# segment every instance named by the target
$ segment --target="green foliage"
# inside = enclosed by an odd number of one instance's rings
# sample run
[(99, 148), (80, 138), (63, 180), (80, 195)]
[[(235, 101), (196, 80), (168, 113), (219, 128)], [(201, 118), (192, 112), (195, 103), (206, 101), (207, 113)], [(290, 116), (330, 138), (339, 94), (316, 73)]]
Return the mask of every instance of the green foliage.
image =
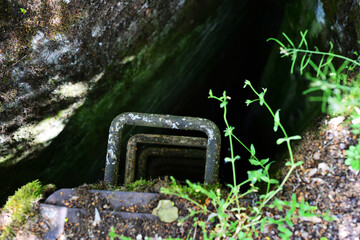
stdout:
[[(349, 115), (353, 124), (352, 126), (354, 134), (360, 134), (360, 84), (358, 72), (360, 65), (360, 56), (355, 50), (354, 55), (356, 60), (340, 55), (334, 53), (332, 41), (330, 44), (330, 49), (326, 52), (321, 52), (316, 46), (314, 50), (309, 50), (306, 38), (307, 32), (300, 32), (301, 39), (299, 44), (296, 47), (294, 43), (284, 32), (283, 35), (287, 43), (286, 44), (275, 38), (269, 38), (268, 41), (274, 41), (280, 45), (280, 54), (284, 57), (291, 57), (292, 64), (290, 71), (292, 74), (296, 65), (299, 65), (300, 75), (305, 74), (306, 78), (310, 80), (310, 88), (303, 92), (305, 94), (313, 93), (318, 91), (322, 92), (322, 96), (311, 96), (310, 100), (322, 102), (322, 111), (327, 112), (332, 115), (342, 114)], [(360, 147), (360, 143), (355, 147), (351, 147), (347, 152), (348, 156), (346, 163), (356, 170), (360, 170), (360, 159), (357, 154)]]
[(13, 234), (11, 229), (14, 227), (18, 227), (23, 224), (24, 224), (27, 219), (34, 214), (33, 207), (34, 203), (42, 198), (43, 187), (38, 179), (34, 181), (29, 183), (23, 186), (17, 190), (13, 196), (9, 197), (6, 203), (3, 208), (5, 210), (11, 214), (11, 218), (10, 222), (6, 227), (6, 228), (1, 235), (0, 239), (6, 239)]
[(21, 13), (24, 14), (28, 11), (27, 10), (23, 8), (20, 8)]
[(122, 240), (131, 240), (131, 238), (122, 236), (117, 234), (116, 234), (114, 226), (113, 228), (112, 226), (108, 235), (110, 238), (110, 240), (114, 240), (115, 238), (116, 237), (121, 239)]
[[(250, 81), (246, 80), (244, 87), (250, 87), (257, 97), (255, 100), (246, 100), (247, 105), (257, 102), (262, 106), (266, 107), (274, 120), (274, 131), (281, 130), (284, 136), (277, 140), (278, 144), (285, 143), (287, 144), (290, 160), (286, 163), (290, 168), (287, 174), (284, 178), (281, 183), (275, 179), (271, 179), (269, 173), (269, 169), (272, 163), (268, 158), (259, 160), (256, 156), (256, 150), (253, 144), (248, 147), (234, 135), (234, 127), (230, 126), (227, 119), (227, 110), (228, 102), (231, 98), (227, 96), (224, 90), (222, 97), (216, 97), (210, 89), (209, 98), (218, 100), (223, 111), (223, 116), (226, 127), (224, 134), (229, 140), (230, 148), (230, 157), (225, 157), (224, 162), (232, 164), (233, 176), (233, 185), (229, 184), (230, 192), (225, 196), (221, 193), (220, 189), (215, 190), (208, 190), (198, 184), (187, 181), (188, 185), (197, 192), (202, 193), (211, 199), (210, 203), (212, 207), (208, 207), (195, 201), (180, 189), (162, 189), (163, 193), (176, 195), (184, 198), (192, 202), (200, 208), (198, 211), (192, 210), (189, 215), (185, 219), (192, 217), (199, 213), (208, 214), (208, 218), (206, 222), (195, 219), (195, 226), (199, 226), (202, 230), (204, 239), (251, 239), (258, 234), (258, 230), (264, 230), (264, 227), (271, 224), (275, 224), (280, 232), (280, 236), (284, 239), (289, 239), (292, 233), (286, 226), (292, 226), (291, 219), (303, 216), (318, 216), (312, 212), (317, 208), (308, 205), (305, 201), (298, 202), (294, 194), (291, 201), (283, 201), (278, 199), (274, 199), (276, 194), (281, 191), (285, 183), (295, 168), (303, 163), (299, 161), (295, 163), (291, 147), (291, 141), (302, 138), (299, 136), (288, 136), (280, 121), (280, 109), (274, 113), (265, 100), (266, 88), (261, 92), (257, 92), (253, 87)], [(250, 154), (249, 163), (260, 168), (256, 170), (248, 171), (248, 179), (241, 183), (237, 184), (236, 180), (235, 161), (240, 160), (240, 157), (234, 155), (233, 141), (234, 140), (244, 147)], [(266, 182), (267, 186), (266, 192), (258, 196), (258, 199), (252, 199), (256, 202), (250, 206), (245, 206), (241, 202), (241, 198), (248, 198), (259, 190), (255, 183)], [(264, 208), (276, 208), (281, 211), (286, 209), (287, 211), (285, 218), (276, 219), (263, 215)], [(210, 231), (205, 228), (209, 221), (217, 223), (216, 227)], [(250, 188), (244, 192), (241, 191), (245, 184), (250, 184)]]
[(360, 144), (359, 144), (355, 146), (351, 146), (350, 145), (349, 150), (346, 150), (347, 158), (344, 164), (351, 165), (353, 169), (360, 170)]
[(125, 186), (126, 191), (134, 191), (139, 192), (149, 188), (153, 186), (154, 184), (154, 180), (152, 180), (148, 181), (144, 179), (141, 179), (126, 185)]
[(197, 183), (198, 187), (204, 190), (200, 192), (200, 189), (192, 187), (193, 184), (190, 181), (186, 180), (187, 185), (181, 185), (172, 177), (170, 177), (171, 181), (172, 182), (168, 185), (161, 188), (161, 192), (169, 194), (173, 192), (182, 193), (177, 195), (180, 196), (186, 196), (188, 200), (189, 199), (194, 200), (194, 202), (199, 203), (204, 203), (206, 199), (208, 196), (206, 193), (210, 191), (216, 191), (216, 190), (221, 188), (221, 186), (219, 183), (211, 185)]
[(27, 215), (31, 213), (33, 207), (33, 203), (40, 199), (42, 196), (42, 186), (38, 179), (34, 181), (29, 183), (23, 186), (17, 190), (13, 196), (9, 197), (6, 203), (3, 208), (12, 214), (12, 220), (17, 222), (21, 225), (25, 220)]

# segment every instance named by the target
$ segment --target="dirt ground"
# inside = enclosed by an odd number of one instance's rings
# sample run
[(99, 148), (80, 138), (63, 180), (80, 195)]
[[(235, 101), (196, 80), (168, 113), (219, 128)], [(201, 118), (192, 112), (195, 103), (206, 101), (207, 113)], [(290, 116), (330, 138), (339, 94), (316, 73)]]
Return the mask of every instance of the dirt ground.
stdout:
[[(281, 193), (277, 197), (284, 200), (290, 200), (292, 193), (295, 193), (299, 202), (302, 198), (313, 206), (318, 207), (317, 213), (322, 214), (329, 210), (331, 215), (337, 218), (335, 221), (329, 222), (324, 221), (320, 218), (302, 218), (293, 220), (294, 228), (289, 228), (293, 233), (293, 239), (321, 239), (321, 237), (331, 240), (339, 239), (342, 240), (360, 240), (360, 175), (359, 171), (355, 171), (344, 164), (346, 157), (345, 151), (349, 146), (357, 144), (357, 136), (351, 136), (350, 127), (341, 125), (343, 117), (330, 119), (327, 117), (317, 124), (318, 131), (310, 131), (305, 133), (302, 137), (302, 141), (295, 151), (295, 159), (305, 162), (292, 175)], [(280, 239), (277, 231), (270, 226), (267, 231), (261, 234), (261, 239), (268, 237), (275, 240)], [(264, 214), (269, 214), (280, 216), (286, 214), (283, 212), (268, 212)]]
[[(293, 234), (292, 239), (298, 239), (359, 240), (360, 234), (360, 172), (353, 170), (344, 164), (346, 157), (345, 150), (357, 143), (357, 136), (352, 136), (349, 127), (344, 125), (341, 117), (331, 119), (326, 117), (311, 131), (305, 132), (299, 145), (295, 147), (295, 159), (303, 161), (303, 165), (296, 170), (277, 197), (281, 199), (290, 201), (292, 193), (296, 194), (298, 202), (303, 199), (313, 206), (317, 207), (316, 213), (323, 214), (327, 211), (337, 219), (329, 222), (317, 217), (307, 218), (297, 218), (292, 221), (294, 226), (290, 229)], [(101, 210), (108, 205), (106, 200), (87, 193), (87, 188), (83, 187), (78, 190), (81, 196), (79, 202), (83, 202), (82, 206), (88, 214), (83, 216), (80, 223), (74, 224), (68, 221), (65, 225), (65, 232), (60, 239), (110, 239), (108, 233), (113, 226), (116, 233), (135, 239), (144, 239), (148, 237), (155, 239), (174, 237), (185, 239), (189, 237), (196, 239), (202, 239), (199, 227), (194, 227), (192, 218), (187, 219), (182, 226), (176, 221), (172, 223), (165, 223), (158, 220), (153, 221), (144, 219), (123, 219), (110, 214), (102, 216), (99, 224), (94, 224), (94, 212), (96, 208)], [(40, 237), (46, 227), (46, 220), (37, 218), (36, 224), (29, 224), (18, 231), (18, 240), (24, 235), (23, 239), (29, 239), (29, 235), (23, 234), (29, 231)], [(189, 213), (188, 209), (197, 209), (194, 205), (182, 199), (175, 197), (170, 197), (179, 211), (179, 219), (185, 217)], [(270, 225), (263, 232), (259, 233), (259, 239), (280, 239), (278, 230)], [(273, 210), (268, 210), (263, 214), (277, 218), (284, 216), (287, 212), (277, 212)], [(208, 216), (198, 214), (198, 218), (205, 220)], [(216, 223), (211, 223), (206, 227), (213, 228)], [(162, 194), (160, 198), (170, 198)], [(210, 209), (212, 205), (205, 201)], [(285, 166), (282, 173), (287, 172)], [(70, 204), (76, 206), (76, 201)], [(154, 202), (153, 207), (158, 203)], [(26, 227), (28, 231), (24, 231)]]

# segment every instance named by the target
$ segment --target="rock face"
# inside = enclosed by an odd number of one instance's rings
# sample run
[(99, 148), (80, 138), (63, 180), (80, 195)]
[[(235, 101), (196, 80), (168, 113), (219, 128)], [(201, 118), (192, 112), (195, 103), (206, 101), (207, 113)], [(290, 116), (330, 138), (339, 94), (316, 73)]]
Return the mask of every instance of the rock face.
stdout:
[[(1, 17), (1, 41), (0, 45), (1, 77), (0, 91), (1, 103), (0, 107), (1, 131), (0, 140), (2, 145), (0, 162), (19, 161), (19, 156), (13, 157), (12, 153), (17, 155), (25, 150), (19, 151), (19, 141), (31, 141), (31, 145), (46, 144), (64, 128), (66, 120), (83, 102), (88, 92), (93, 88), (104, 73), (104, 69), (112, 62), (117, 61), (120, 67), (135, 58), (134, 54), (139, 50), (138, 45), (145, 46), (161, 36), (173, 25), (175, 19), (184, 5), (184, 1), (179, 0), (169, 1), (64, 1), (60, 0), (48, 1), (38, 1), (2, 1), (2, 6), (5, 10)], [(38, 123), (48, 117), (52, 117), (57, 114), (57, 118), (50, 121)], [(27, 151), (32, 152), (34, 147), (23, 146)], [(102, 87), (105, 92), (109, 87)], [(10, 148), (13, 143), (17, 148)], [(47, 134), (49, 128), (54, 129)]]

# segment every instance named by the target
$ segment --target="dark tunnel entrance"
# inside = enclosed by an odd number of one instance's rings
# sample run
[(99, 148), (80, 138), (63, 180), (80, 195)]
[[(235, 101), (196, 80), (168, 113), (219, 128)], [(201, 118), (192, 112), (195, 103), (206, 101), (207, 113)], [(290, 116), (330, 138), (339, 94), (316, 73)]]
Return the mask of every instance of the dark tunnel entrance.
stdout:
[[(228, 105), (228, 118), (229, 124), (235, 128), (234, 134), (248, 146), (253, 143), (259, 156), (264, 158), (273, 157), (283, 150), (275, 145), (275, 136), (271, 136), (272, 131), (268, 128), (273, 122), (269, 114), (267, 119), (261, 119), (266, 124), (258, 125), (259, 120), (253, 122), (253, 118), (259, 117), (258, 111), (267, 111), (256, 107), (247, 107), (245, 104), (246, 99), (254, 99), (255, 95), (248, 89), (243, 88), (245, 79), (249, 79), (258, 90), (262, 88), (258, 84), (260, 80), (271, 50), (272, 45), (266, 42), (266, 39), (272, 36), (277, 36), (284, 12), (284, 8), (279, 1), (273, 0), (258, 3), (251, 0), (247, 6), (247, 13), (244, 22), (240, 22), (234, 21), (234, 24), (228, 26), (228, 34), (225, 36), (228, 40), (225, 46), (216, 56), (215, 62), (211, 70), (207, 75), (205, 84), (197, 86), (193, 86), (192, 93), (188, 95), (185, 99), (179, 99), (180, 105), (172, 114), (188, 116), (195, 116), (209, 119), (215, 122), (218, 126), (222, 135), (222, 147), (220, 161), (220, 181), (223, 183), (232, 183), (232, 172), (230, 163), (224, 164), (224, 158), (230, 156), (229, 145), (228, 139), (224, 137), (225, 124), (223, 118), (223, 110), (218, 106), (221, 103), (207, 97), (210, 88), (216, 96), (221, 96), (224, 90), (231, 98)], [(238, 144), (234, 144), (235, 155), (241, 156), (241, 160), (237, 161), (236, 165), (238, 181), (247, 179), (247, 172), (251, 167), (248, 161), (249, 153)], [(236, 5), (231, 10), (236, 11)]]

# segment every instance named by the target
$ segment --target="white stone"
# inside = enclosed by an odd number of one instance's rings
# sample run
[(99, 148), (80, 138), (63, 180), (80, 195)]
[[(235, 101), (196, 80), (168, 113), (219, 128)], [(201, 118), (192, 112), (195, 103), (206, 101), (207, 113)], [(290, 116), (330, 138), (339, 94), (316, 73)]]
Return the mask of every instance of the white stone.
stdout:
[(95, 208), (95, 213), (94, 220), (92, 224), (94, 226), (98, 225), (100, 223), (101, 219), (99, 212), (97, 208)]
[(329, 173), (330, 167), (325, 163), (320, 163), (318, 166), (318, 168), (321, 174), (323, 175), (327, 174), (328, 171)]
[(345, 117), (341, 116), (337, 116), (339, 117), (332, 118), (329, 122), (328, 124), (333, 126), (334, 127), (338, 126), (340, 124), (344, 121)]

